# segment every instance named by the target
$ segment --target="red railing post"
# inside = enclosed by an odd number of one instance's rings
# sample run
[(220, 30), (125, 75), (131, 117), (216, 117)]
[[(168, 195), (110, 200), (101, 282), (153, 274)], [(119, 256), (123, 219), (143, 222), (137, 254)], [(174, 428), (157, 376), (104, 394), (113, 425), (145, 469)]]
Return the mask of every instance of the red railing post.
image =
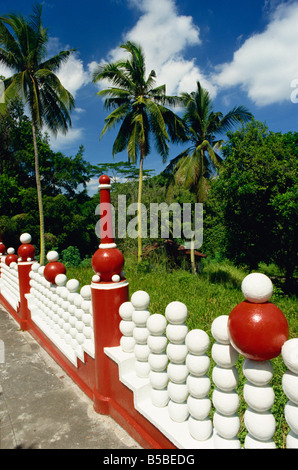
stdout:
[(96, 411), (102, 414), (109, 414), (109, 403), (111, 395), (111, 381), (109, 375), (109, 360), (104, 351), (105, 347), (120, 346), (121, 333), (119, 329), (119, 324), (121, 320), (119, 313), (119, 308), (122, 303), (128, 300), (128, 283), (122, 272), (124, 265), (124, 259), (123, 255), (114, 242), (112, 222), (112, 215), (110, 197), (110, 178), (106, 175), (102, 175), (99, 179), (101, 227), (101, 242), (98, 249), (94, 254), (92, 260), (92, 267), (95, 273), (92, 279), (91, 287), (93, 314), (94, 339), (95, 343), (95, 374), (94, 407)]
[(30, 244), (32, 239), (30, 234), (26, 233), (23, 233), (20, 238), (21, 243), (22, 243), (18, 249), (18, 257), (19, 255), (18, 264), (19, 287), (20, 299), (20, 306), (19, 310), (20, 326), (22, 330), (28, 330), (28, 321), (30, 318), (30, 311), (28, 308), (27, 300), (25, 294), (28, 294), (30, 291), (30, 279), (29, 275), (31, 270), (32, 265), (35, 261), (35, 250), (34, 246)]

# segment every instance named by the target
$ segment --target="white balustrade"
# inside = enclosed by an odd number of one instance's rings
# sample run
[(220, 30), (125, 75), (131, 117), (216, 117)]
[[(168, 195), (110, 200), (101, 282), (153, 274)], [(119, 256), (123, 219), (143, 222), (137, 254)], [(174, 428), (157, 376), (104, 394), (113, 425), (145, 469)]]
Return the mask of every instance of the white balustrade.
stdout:
[[(13, 309), (17, 311), (20, 302), (19, 285), (18, 267), (16, 262), (12, 262), (8, 267), (5, 263), (6, 256), (1, 256), (0, 260), (1, 264), (0, 290), (1, 294), (13, 308)], [(14, 254), (15, 250), (12, 248), (8, 248), (7, 253), (10, 254)]]
[(66, 275), (62, 274), (57, 275), (53, 284), (46, 280), (43, 274), (44, 270), (44, 266), (40, 266), (37, 262), (32, 265), (30, 275), (30, 293), (26, 295), (32, 320), (49, 338), (76, 367), (78, 358), (85, 363), (85, 353), (94, 358), (93, 316), (92, 311), (91, 290), (91, 286), (83, 286), (79, 293), (79, 281), (75, 279), (67, 280)]

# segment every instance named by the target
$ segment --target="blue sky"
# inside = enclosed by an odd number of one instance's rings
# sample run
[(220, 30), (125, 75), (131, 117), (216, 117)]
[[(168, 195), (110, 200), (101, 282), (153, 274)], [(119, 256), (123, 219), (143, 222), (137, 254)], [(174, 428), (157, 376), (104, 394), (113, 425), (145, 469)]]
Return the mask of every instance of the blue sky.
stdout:
[[(106, 134), (99, 142), (99, 137), (106, 115), (102, 101), (96, 94), (99, 88), (91, 83), (91, 72), (96, 64), (117, 59), (119, 55), (119, 45), (129, 39), (141, 44), (145, 52), (148, 72), (154, 67), (157, 74), (157, 84), (167, 84), (167, 94), (178, 94), (183, 91), (194, 91), (197, 79), (209, 90), (213, 98), (216, 111), (227, 112), (236, 105), (245, 105), (254, 114), (255, 118), (267, 124), (270, 130), (278, 132), (298, 131), (298, 0), (258, 0), (147, 0), (47, 0), (41, 2), (43, 6), (42, 22), (49, 32), (49, 54), (53, 55), (67, 48), (75, 48), (76, 52), (58, 74), (62, 82), (75, 96), (76, 108), (72, 114), (72, 127), (66, 137), (51, 138), (52, 147), (70, 156), (75, 154), (82, 143), (85, 148), (84, 158), (94, 164), (113, 161), (112, 148), (115, 133)], [(0, 1), (0, 16), (19, 11), (25, 16), (31, 14), (34, 2), (20, 0)], [(147, 159), (144, 167), (159, 173), (164, 167), (158, 154), (153, 152)], [(169, 160), (179, 153), (180, 148), (172, 145)], [(128, 156), (124, 153), (116, 156), (116, 161), (126, 161)], [(9, 76), (0, 64), (0, 74)], [(95, 180), (95, 186), (90, 185), (90, 192), (98, 184)]]

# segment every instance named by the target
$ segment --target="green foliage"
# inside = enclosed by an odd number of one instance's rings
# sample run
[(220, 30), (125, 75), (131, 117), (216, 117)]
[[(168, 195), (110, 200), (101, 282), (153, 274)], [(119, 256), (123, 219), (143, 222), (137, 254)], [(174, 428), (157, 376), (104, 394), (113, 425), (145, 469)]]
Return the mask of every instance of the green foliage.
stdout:
[(229, 140), (223, 149), (225, 160), (218, 178), (213, 182), (210, 192), (210, 197), (207, 203), (209, 232), (219, 223), (217, 230), (220, 234), (222, 246), (218, 248), (230, 259), (238, 264), (247, 265), (250, 269), (256, 269), (259, 262), (269, 263), (273, 262), (283, 269), (287, 277), (292, 277), (297, 263), (297, 251), (294, 246), (297, 238), (297, 174), (298, 134), (283, 134), (270, 132), (265, 125), (257, 121), (253, 121), (234, 133), (228, 133)]
[(73, 266), (79, 266), (82, 262), (79, 250), (76, 246), (69, 246), (61, 252), (62, 261), (66, 267)]

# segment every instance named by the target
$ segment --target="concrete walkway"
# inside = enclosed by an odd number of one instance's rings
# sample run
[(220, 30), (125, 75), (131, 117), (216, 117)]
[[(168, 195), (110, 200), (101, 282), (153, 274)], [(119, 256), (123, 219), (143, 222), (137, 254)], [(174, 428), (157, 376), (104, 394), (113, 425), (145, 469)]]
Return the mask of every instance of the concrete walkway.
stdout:
[(21, 331), (16, 321), (0, 305), (0, 449), (14, 449), (18, 448), (29, 449), (140, 449), (139, 445), (110, 417), (99, 415), (94, 411), (92, 402), (53, 360), (37, 343), (28, 332)]

